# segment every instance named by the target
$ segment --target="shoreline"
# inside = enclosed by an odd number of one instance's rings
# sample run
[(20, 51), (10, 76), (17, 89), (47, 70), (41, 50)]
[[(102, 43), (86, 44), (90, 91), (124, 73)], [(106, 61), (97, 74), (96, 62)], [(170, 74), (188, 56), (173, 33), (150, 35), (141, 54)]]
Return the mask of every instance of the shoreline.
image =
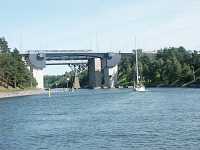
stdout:
[(39, 90), (35, 89), (37, 90), (25, 90), (21, 91), (7, 92), (0, 92), (0, 99), (7, 98), (18, 97), (25, 96), (29, 96), (43, 94), (44, 92), (44, 90), (41, 90), (37, 89)]
[[(0, 92), (0, 100), (6, 98), (18, 97), (27, 96), (37, 95), (44, 94), (45, 92), (45, 90), (39, 89), (34, 89), (32, 90), (28, 90), (16, 91)], [(155, 86), (147, 86), (147, 88), (170, 88), (168, 89), (173, 88), (171, 89), (176, 88), (190, 88), (199, 89), (200, 87), (180, 87), (164, 86), (157, 87)], [(119, 88), (113, 88), (116, 89), (132, 89), (132, 87), (121, 87)], [(102, 88), (100, 89), (104, 89), (106, 88)], [(89, 88), (84, 88), (87, 89)]]

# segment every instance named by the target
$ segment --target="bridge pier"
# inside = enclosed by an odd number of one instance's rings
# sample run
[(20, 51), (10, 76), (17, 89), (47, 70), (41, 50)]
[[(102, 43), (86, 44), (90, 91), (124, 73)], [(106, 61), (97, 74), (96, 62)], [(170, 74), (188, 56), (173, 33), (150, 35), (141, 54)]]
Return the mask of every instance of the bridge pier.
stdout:
[(32, 69), (33, 77), (36, 79), (37, 83), (37, 84), (36, 88), (40, 89), (44, 89), (44, 78), (43, 69), (33, 68)]
[(77, 75), (75, 75), (73, 84), (73, 88), (76, 89), (80, 89), (80, 84), (79, 79)]
[(107, 59), (106, 58), (102, 58), (101, 60), (102, 74), (102, 78), (103, 82), (102, 80), (102, 85), (104, 88), (108, 88), (109, 87), (108, 82), (109, 79), (108, 74), (107, 61)]
[(108, 79), (107, 83), (109, 88), (115, 88), (117, 84), (117, 79), (118, 69), (118, 65), (114, 65), (116, 66), (109, 67), (108, 70)]
[(108, 62), (107, 64), (107, 59), (103, 58), (105, 59), (102, 59), (102, 66), (103, 82), (103, 87), (108, 88), (115, 88), (115, 87), (117, 83), (118, 66), (117, 64), (113, 66), (109, 66)]
[(34, 78), (36, 79), (37, 84), (36, 88), (40, 89), (44, 89), (44, 74), (43, 70), (45, 67), (45, 55), (42, 53), (38, 53), (40, 54), (32, 54), (28, 55), (28, 58), (26, 58), (27, 64), (29, 66)]
[(99, 58), (90, 58), (88, 61), (88, 67), (89, 83), (89, 88), (101, 88), (102, 82), (101, 67), (101, 59)]

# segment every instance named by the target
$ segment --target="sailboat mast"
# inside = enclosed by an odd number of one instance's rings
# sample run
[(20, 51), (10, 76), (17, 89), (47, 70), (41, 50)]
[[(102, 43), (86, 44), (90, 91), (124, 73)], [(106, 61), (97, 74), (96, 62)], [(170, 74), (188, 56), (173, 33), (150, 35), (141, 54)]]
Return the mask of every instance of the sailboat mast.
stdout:
[(137, 49), (135, 50), (136, 52), (135, 51), (136, 59), (136, 79), (137, 79), (136, 83), (138, 84), (139, 82), (139, 75), (138, 62), (138, 55), (137, 57), (138, 53), (137, 55)]
[(135, 59), (136, 63), (136, 84), (139, 84), (139, 75), (138, 62), (138, 55), (136, 45), (136, 36), (135, 38), (135, 54), (136, 56), (135, 57), (136, 61)]

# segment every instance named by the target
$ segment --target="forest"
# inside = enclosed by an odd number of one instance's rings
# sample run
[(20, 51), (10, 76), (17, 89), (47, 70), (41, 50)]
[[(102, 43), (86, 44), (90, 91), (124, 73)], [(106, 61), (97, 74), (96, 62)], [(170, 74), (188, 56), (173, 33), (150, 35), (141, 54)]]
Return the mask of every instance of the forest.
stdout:
[(22, 61), (22, 57), (19, 55), (19, 51), (16, 48), (12, 50), (9, 48), (8, 43), (3, 36), (1, 39), (0, 37), (0, 88), (19, 88), (17, 89), (31, 88), (35, 87), (37, 85), (36, 81), (33, 77), (32, 73), (31, 72), (28, 68), (24, 61)]
[[(138, 50), (139, 52), (139, 65), (140, 79), (146, 86), (155, 87), (190, 87), (188, 86), (197, 87), (200, 85), (200, 54), (196, 51), (187, 50), (183, 47), (174, 48), (176, 47), (169, 47), (171, 48), (166, 48), (158, 50), (155, 54), (142, 53), (142, 50)], [(121, 62), (119, 66), (119, 72), (118, 76), (119, 82), (118, 84), (124, 86), (133, 85), (135, 78), (135, 56), (134, 53), (132, 57), (124, 57)]]

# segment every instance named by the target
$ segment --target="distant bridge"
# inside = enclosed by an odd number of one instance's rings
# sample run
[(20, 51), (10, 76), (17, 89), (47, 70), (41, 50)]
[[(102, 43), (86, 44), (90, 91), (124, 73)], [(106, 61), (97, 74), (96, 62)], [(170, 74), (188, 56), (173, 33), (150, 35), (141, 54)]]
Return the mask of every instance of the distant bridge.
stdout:
[(115, 87), (117, 83), (117, 79), (118, 65), (120, 62), (122, 54), (131, 55), (133, 54), (131, 53), (125, 53), (99, 52), (94, 52), (91, 50), (26, 50), (24, 51), (20, 51), (20, 54), (23, 56), (24, 60), (30, 66), (30, 70), (33, 72), (33, 76), (34, 76), (38, 84), (37, 88), (44, 88), (43, 73), (43, 69), (44, 69), (46, 65), (66, 65), (73, 64), (71, 65), (87, 64), (88, 66), (89, 78), (89, 86), (92, 88), (100, 87), (103, 86), (111, 88)]

